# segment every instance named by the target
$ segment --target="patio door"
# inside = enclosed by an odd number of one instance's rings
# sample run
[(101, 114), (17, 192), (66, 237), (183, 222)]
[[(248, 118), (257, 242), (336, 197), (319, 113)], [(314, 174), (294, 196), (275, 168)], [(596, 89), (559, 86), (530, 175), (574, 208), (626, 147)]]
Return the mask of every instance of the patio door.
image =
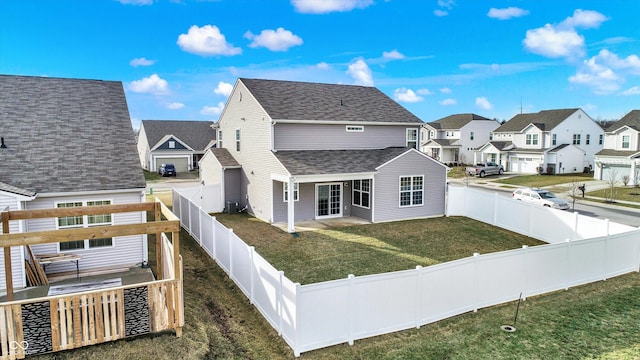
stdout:
[(328, 183), (324, 184), (316, 184), (316, 218), (321, 218), (342, 217), (342, 183)]

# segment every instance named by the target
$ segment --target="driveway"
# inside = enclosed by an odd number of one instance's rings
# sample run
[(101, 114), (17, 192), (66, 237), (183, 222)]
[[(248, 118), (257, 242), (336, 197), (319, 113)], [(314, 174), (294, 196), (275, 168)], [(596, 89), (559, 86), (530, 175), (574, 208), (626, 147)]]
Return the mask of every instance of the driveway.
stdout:
[(198, 171), (190, 171), (188, 172), (180, 172), (174, 177), (164, 177), (159, 180), (147, 181), (146, 186), (146, 193), (169, 191), (174, 188), (186, 188), (195, 187), (200, 184), (199, 175)]

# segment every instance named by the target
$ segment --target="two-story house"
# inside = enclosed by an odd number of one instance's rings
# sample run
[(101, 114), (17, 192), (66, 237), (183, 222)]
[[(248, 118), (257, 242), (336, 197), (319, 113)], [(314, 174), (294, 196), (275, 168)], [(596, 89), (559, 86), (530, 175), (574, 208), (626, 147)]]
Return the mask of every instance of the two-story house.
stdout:
[(604, 148), (595, 155), (595, 162), (594, 179), (613, 180), (617, 182), (623, 182), (623, 177), (627, 177), (629, 185), (636, 185), (640, 184), (640, 110), (633, 110), (622, 118), (609, 126), (607, 128), (604, 135)]
[(156, 172), (162, 163), (173, 163), (177, 172), (184, 172), (195, 169), (206, 150), (215, 145), (216, 141), (216, 130), (213, 122), (205, 121), (159, 120), (142, 120), (140, 128), (137, 143), (138, 154), (143, 169)]
[(421, 120), (374, 87), (240, 78), (236, 83), (219, 120), (218, 149), (209, 152), (200, 163), (203, 183), (223, 182), (225, 201), (233, 201), (256, 217), (272, 223), (286, 223), (289, 231), (293, 233), (295, 221), (353, 216), (376, 222), (444, 215), (444, 199), (447, 167), (419, 151)]
[[(144, 201), (145, 180), (137, 159), (134, 136), (122, 82), (62, 78), (0, 75), (0, 210), (29, 210), (137, 203)], [(146, 235), (133, 235), (34, 245), (32, 250), (34, 254), (74, 254), (80, 258), (77, 263), (67, 262), (52, 264), (46, 267), (47, 273), (105, 270), (133, 266), (147, 260)], [(8, 232), (41, 231), (107, 225), (132, 224), (146, 222), (146, 214), (142, 212), (92, 215), (9, 221)], [(12, 280), (16, 288), (26, 286), (25, 260), (29, 253), (23, 246), (11, 248)], [(5, 287), (5, 278), (3, 274), (0, 278), (0, 289)], [(0, 271), (4, 272), (4, 257), (0, 257)]]
[(475, 149), (483, 145), (489, 141), (491, 133), (501, 125), (496, 120), (492, 120), (473, 113), (466, 114), (454, 114), (425, 124), (422, 130), (422, 137), (423, 141), (421, 150), (429, 155), (433, 158), (447, 164), (466, 164), (472, 162)]
[(594, 155), (603, 148), (603, 129), (588, 115), (580, 108), (569, 109), (546, 110), (536, 113), (518, 114), (493, 131), (492, 139), (476, 151), (474, 162), (485, 161), (492, 161), (502, 164), (508, 171), (520, 173), (543, 173), (550, 174), (580, 172), (593, 167)]

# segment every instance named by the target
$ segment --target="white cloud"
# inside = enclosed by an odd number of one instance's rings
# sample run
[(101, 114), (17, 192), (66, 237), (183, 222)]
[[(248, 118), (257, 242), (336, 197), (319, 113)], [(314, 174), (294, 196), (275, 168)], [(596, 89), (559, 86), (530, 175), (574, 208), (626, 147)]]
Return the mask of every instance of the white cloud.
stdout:
[(423, 98), (415, 93), (413, 90), (404, 88), (399, 88), (394, 91), (394, 97), (396, 101), (411, 103), (423, 101)]
[(136, 5), (140, 6), (145, 5), (149, 5), (153, 4), (153, 0), (120, 0), (118, 1), (122, 4), (129, 5)]
[(383, 58), (386, 59), (393, 60), (404, 59), (405, 57), (404, 55), (399, 52), (395, 49), (389, 52), (383, 52)]
[(137, 58), (133, 59), (130, 61), (130, 65), (134, 67), (143, 66), (148, 66), (152, 65), (157, 61), (153, 60), (149, 60), (144, 57), (140, 58)]
[(572, 83), (589, 87), (595, 94), (608, 94), (619, 90), (627, 75), (631, 74), (636, 75), (640, 74), (640, 58), (636, 55), (631, 55), (625, 58), (621, 58), (608, 50), (602, 49), (596, 56), (584, 61), (580, 69), (578, 69), (575, 75), (568, 79)]
[(486, 97), (477, 97), (475, 100), (475, 102), (476, 106), (484, 110), (490, 110), (494, 107), (493, 106), (488, 100)]
[(333, 12), (343, 12), (350, 11), (356, 8), (363, 9), (373, 4), (373, 0), (291, 0), (291, 3), (298, 12), (302, 13), (323, 14)]
[(458, 102), (454, 99), (450, 98), (443, 100), (438, 103), (443, 106), (447, 106), (456, 105), (457, 103)]
[(603, 22), (609, 19), (599, 12), (587, 10), (578, 9), (574, 11), (574, 15), (564, 20), (560, 25), (561, 27), (576, 28), (581, 28), (586, 29), (595, 28), (599, 27), (602, 22)]
[(168, 103), (166, 107), (171, 110), (178, 110), (184, 108), (185, 105), (182, 103), (177, 102)]
[(220, 81), (214, 91), (215, 94), (223, 96), (229, 96), (231, 93), (233, 89), (233, 85), (229, 83), (227, 83)]
[(372, 74), (370, 69), (364, 60), (359, 59), (349, 65), (346, 73), (352, 77), (357, 85), (372, 86), (374, 85)]
[(509, 7), (507, 8), (498, 9), (496, 8), (491, 8), (486, 16), (497, 19), (502, 20), (507, 20), (512, 18), (525, 16), (529, 14), (530, 11), (515, 7)]
[(431, 95), (434, 93), (428, 89), (424, 88), (422, 89), (418, 89), (417, 92), (418, 94), (423, 95)]
[(640, 86), (635, 86), (628, 89), (623, 92), (623, 95), (640, 95)]
[(203, 115), (220, 115), (224, 108), (224, 104), (223, 102), (219, 102), (217, 106), (205, 106), (201, 109), (200, 113)]
[(438, 0), (437, 2), (438, 6), (450, 9), (455, 5), (455, 1), (453, 0)]
[(558, 58), (562, 57), (573, 58), (583, 57), (585, 53), (584, 46), (584, 37), (576, 32), (576, 28), (588, 29), (599, 27), (602, 22), (609, 20), (603, 15), (595, 11), (577, 9), (572, 16), (567, 18), (557, 25), (546, 24), (544, 27), (528, 30), (523, 43), (526, 49), (533, 53), (552, 58)]
[(446, 88), (442, 88), (439, 90), (441, 93), (445, 93), (447, 94), (452, 92), (453, 91), (449, 88), (445, 87)]
[(329, 64), (328, 64), (325, 62), (321, 62), (317, 64), (316, 67), (317, 68), (322, 70), (326, 70), (330, 68)]
[(253, 41), (249, 46), (253, 48), (260, 47), (264, 47), (272, 51), (286, 51), (291, 47), (303, 44), (302, 39), (290, 31), (280, 27), (276, 31), (268, 29), (262, 30), (259, 35), (255, 35), (248, 31), (245, 33), (244, 37)]
[(584, 55), (584, 38), (573, 29), (561, 30), (547, 23), (544, 27), (535, 29), (528, 30), (523, 41), (526, 49), (533, 53), (553, 58), (564, 57), (579, 57)]
[(437, 9), (433, 11), (434, 15), (438, 17), (443, 17), (448, 15), (448, 12), (443, 10)]
[(222, 55), (229, 56), (241, 54), (242, 49), (234, 46), (227, 42), (225, 36), (222, 34), (217, 26), (207, 25), (200, 27), (194, 25), (189, 28), (188, 33), (179, 35), (177, 43), (183, 51), (203, 56), (209, 56)]
[(137, 93), (148, 93), (156, 95), (164, 95), (169, 93), (168, 84), (166, 80), (162, 79), (156, 74), (152, 74), (150, 77), (144, 78), (140, 80), (132, 81), (129, 87), (130, 90)]

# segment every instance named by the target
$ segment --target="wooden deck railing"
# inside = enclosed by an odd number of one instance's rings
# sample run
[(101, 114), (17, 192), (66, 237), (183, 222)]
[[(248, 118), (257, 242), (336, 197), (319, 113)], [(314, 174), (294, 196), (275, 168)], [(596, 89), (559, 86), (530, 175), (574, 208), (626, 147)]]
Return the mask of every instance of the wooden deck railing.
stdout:
[[(87, 233), (87, 229), (73, 229), (30, 233), (0, 234), (0, 246), (6, 250), (11, 246), (76, 240), (94, 237), (131, 235), (136, 234), (156, 234), (156, 249), (161, 249), (157, 255), (158, 275), (161, 280), (84, 292), (0, 303), (0, 360), (21, 359), (28, 355), (61, 351), (121, 339), (126, 337), (169, 330), (175, 330), (177, 336), (181, 336), (184, 319), (182, 276), (182, 263), (179, 251), (179, 221), (161, 202), (151, 203), (31, 211), (2, 212), (3, 226), (10, 220), (77, 215), (89, 213), (95, 214), (134, 211), (154, 211), (156, 221), (152, 223), (95, 227), (94, 233)], [(171, 233), (171, 242), (167, 236), (164, 232)], [(12, 289), (7, 288), (7, 295), (12, 294)], [(167, 220), (160, 221), (163, 214)]]

